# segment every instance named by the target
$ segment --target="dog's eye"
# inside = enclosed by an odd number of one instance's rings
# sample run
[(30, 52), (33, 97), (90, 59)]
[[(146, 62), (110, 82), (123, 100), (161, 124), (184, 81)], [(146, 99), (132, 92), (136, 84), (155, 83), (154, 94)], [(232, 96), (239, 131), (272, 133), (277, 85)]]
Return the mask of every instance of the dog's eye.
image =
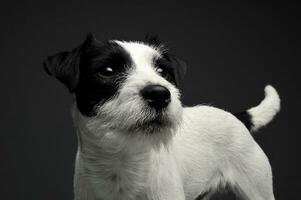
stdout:
[(98, 71), (97, 75), (108, 77), (110, 77), (114, 75), (115, 75), (116, 71), (113, 67), (109, 66), (105, 66), (107, 67), (103, 67), (99, 70), (101, 71)]
[(159, 67), (159, 66), (155, 68), (156, 72), (160, 74), (162, 77), (166, 77), (168, 74), (166, 70), (162, 67)]
[(157, 66), (156, 71), (161, 74), (162, 72), (163, 74), (163, 69), (159, 67), (158, 68)]

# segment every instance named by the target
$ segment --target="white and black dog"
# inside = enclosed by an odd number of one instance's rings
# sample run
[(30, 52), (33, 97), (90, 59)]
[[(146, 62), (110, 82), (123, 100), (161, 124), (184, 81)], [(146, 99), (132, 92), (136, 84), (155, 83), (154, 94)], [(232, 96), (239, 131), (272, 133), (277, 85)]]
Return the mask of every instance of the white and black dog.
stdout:
[(84, 42), (72, 51), (62, 52), (48, 57), (44, 64), (46, 71), (66, 85), (75, 96), (75, 105), (72, 110), (73, 118), (79, 144), (76, 159), (74, 182), (75, 200), (193, 200), (201, 195), (203, 199), (210, 199), (212, 192), (221, 187), (229, 186), (234, 189), (241, 198), (252, 200), (274, 200), (271, 167), (265, 154), (255, 141), (249, 131), (253, 132), (270, 122), (280, 108), (280, 99), (275, 89), (271, 86), (265, 87), (265, 98), (259, 105), (241, 113), (233, 114), (217, 108), (202, 105), (191, 107), (182, 107), (180, 99), (179, 84), (182, 80), (186, 66), (183, 62), (171, 54), (154, 38), (148, 38), (147, 42), (131, 42), (113, 40), (104, 42), (97, 41), (91, 33)]

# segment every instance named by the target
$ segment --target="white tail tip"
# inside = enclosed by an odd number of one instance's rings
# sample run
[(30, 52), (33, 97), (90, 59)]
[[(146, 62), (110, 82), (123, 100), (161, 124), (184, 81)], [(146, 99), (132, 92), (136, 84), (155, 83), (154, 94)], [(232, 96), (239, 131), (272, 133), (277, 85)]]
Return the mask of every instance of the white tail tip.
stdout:
[(280, 110), (280, 98), (276, 90), (273, 86), (269, 85), (267, 85), (264, 90), (265, 90), (265, 97), (260, 104), (254, 107), (249, 109), (248, 112), (251, 116), (252, 117), (252, 121), (253, 127), (252, 125), (251, 131), (255, 131), (269, 123)]

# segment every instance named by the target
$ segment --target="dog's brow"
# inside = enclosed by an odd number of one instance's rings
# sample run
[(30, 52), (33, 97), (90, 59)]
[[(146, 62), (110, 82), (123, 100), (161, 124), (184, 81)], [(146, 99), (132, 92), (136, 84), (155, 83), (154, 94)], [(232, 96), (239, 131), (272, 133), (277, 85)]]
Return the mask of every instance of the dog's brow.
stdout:
[(160, 51), (157, 49), (153, 47), (143, 43), (139, 42), (130, 42), (118, 41), (114, 41), (117, 43), (122, 47), (123, 47), (125, 51), (127, 51), (134, 61), (136, 61), (142, 59), (148, 59), (150, 60), (154, 58), (155, 57), (160, 57), (161, 55)]

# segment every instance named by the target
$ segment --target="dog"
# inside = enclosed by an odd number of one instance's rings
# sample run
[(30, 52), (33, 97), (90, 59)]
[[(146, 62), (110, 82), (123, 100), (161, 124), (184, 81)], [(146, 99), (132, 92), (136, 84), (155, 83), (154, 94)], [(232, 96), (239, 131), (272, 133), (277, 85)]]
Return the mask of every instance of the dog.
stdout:
[(43, 64), (47, 73), (56, 78), (65, 85), (74, 96), (76, 102), (72, 108), (72, 115), (78, 138), (78, 149), (76, 157), (74, 181), (74, 200), (180, 200), (209, 199), (214, 192), (220, 188), (229, 187), (241, 198), (252, 200), (274, 200), (271, 168), (268, 159), (262, 150), (250, 134), (269, 123), (280, 109), (280, 99), (276, 90), (271, 85), (265, 86), (265, 97), (260, 104), (245, 111), (233, 114), (211, 106), (201, 105), (190, 107), (183, 107), (180, 100), (180, 89), (186, 69), (186, 64), (168, 51), (166, 47), (155, 37), (149, 37), (143, 42), (111, 40), (103, 42), (96, 39), (93, 34), (89, 34), (85, 41), (71, 51), (61, 52), (47, 57)]

